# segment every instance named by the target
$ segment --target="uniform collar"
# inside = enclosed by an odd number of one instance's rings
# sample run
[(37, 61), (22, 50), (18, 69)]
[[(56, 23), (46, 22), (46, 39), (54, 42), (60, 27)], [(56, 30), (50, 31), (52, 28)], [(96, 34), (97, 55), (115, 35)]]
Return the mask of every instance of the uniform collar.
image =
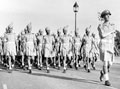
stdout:
[(110, 22), (106, 22), (108, 23), (103, 23), (104, 26), (109, 26), (110, 24)]

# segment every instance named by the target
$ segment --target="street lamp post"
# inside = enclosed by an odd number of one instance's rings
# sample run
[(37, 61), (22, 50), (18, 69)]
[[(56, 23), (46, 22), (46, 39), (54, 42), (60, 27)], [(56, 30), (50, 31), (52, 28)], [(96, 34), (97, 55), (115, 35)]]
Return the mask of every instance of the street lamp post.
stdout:
[(73, 6), (73, 10), (75, 13), (75, 31), (76, 33), (77, 23), (77, 13), (79, 9), (79, 7), (76, 1)]

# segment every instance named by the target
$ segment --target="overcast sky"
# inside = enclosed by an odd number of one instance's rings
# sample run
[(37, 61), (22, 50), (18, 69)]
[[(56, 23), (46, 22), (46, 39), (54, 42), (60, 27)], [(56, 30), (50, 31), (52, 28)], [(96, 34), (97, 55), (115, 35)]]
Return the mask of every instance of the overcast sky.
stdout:
[(119, 12), (120, 6), (120, 0), (0, 0), (0, 35), (1, 35), (5, 32), (5, 28), (12, 22), (13, 22), (14, 30), (15, 33), (18, 33), (25, 28), (25, 27), (29, 22), (33, 22), (32, 23), (33, 32), (36, 32), (41, 28), (43, 31), (46, 26), (50, 27), (53, 32), (55, 32), (57, 28), (63, 27), (67, 25), (69, 25), (69, 32), (74, 31), (74, 19), (73, 4), (77, 1), (79, 5), (79, 11), (77, 15), (77, 27), (78, 27), (80, 31), (79, 31), (81, 35), (84, 33), (85, 28), (89, 26), (90, 25), (92, 25), (92, 32), (98, 33), (97, 32), (97, 27), (100, 22), (99, 20), (98, 22), (98, 12), (100, 12), (106, 9), (110, 10), (112, 14), (111, 17), (111, 22), (112, 22), (117, 25), (116, 26), (119, 31), (120, 27), (120, 10)]

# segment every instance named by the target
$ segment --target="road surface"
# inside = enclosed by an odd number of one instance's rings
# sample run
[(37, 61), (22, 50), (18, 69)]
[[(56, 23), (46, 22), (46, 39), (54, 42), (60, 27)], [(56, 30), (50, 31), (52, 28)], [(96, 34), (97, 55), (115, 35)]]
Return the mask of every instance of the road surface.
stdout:
[[(87, 73), (82, 67), (78, 70), (72, 69), (69, 68), (66, 73), (62, 73), (63, 69), (59, 70), (51, 68), (50, 71), (51, 69), (50, 73), (46, 73), (46, 71), (45, 69), (41, 70), (33, 69), (33, 70), (32, 74), (28, 74), (28, 72), (27, 70), (25, 71), (21, 69), (13, 69), (15, 70), (11, 73), (7, 73), (9, 72), (4, 69), (0, 70), (0, 89), (120, 89), (120, 64), (118, 63), (113, 64), (113, 65), (110, 72), (110, 79), (112, 86), (109, 87), (105, 86), (104, 87), (104, 82), (100, 82), (99, 79), (100, 74), (100, 70), (102, 66), (102, 64), (99, 60), (96, 64), (96, 70), (92, 70), (91, 68), (91, 73)], [(119, 60), (118, 58), (117, 60)]]

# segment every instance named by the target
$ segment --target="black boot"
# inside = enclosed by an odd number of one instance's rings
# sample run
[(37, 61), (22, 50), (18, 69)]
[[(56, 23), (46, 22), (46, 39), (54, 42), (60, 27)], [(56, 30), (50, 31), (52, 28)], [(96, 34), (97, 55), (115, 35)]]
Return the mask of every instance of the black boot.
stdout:
[(105, 82), (106, 87), (107, 86), (111, 86), (110, 82), (108, 80), (106, 81)]
[(65, 70), (64, 68), (63, 73), (66, 73), (66, 69)]
[(22, 69), (25, 70), (26, 70), (25, 64), (23, 67), (22, 65)]
[(92, 63), (91, 63), (93, 70), (96, 70), (95, 65)]
[(50, 73), (50, 71), (51, 70), (47, 69), (47, 73)]
[(12, 69), (8, 69), (8, 73), (12, 73)]
[(86, 69), (86, 65), (84, 65), (85, 71)]
[(87, 72), (90, 73), (90, 69), (88, 69)]
[(78, 66), (76, 64), (75, 69), (78, 70)]
[(58, 66), (58, 70), (60, 70), (60, 66)]
[(32, 70), (30, 68), (29, 71), (30, 75), (32, 72)]

